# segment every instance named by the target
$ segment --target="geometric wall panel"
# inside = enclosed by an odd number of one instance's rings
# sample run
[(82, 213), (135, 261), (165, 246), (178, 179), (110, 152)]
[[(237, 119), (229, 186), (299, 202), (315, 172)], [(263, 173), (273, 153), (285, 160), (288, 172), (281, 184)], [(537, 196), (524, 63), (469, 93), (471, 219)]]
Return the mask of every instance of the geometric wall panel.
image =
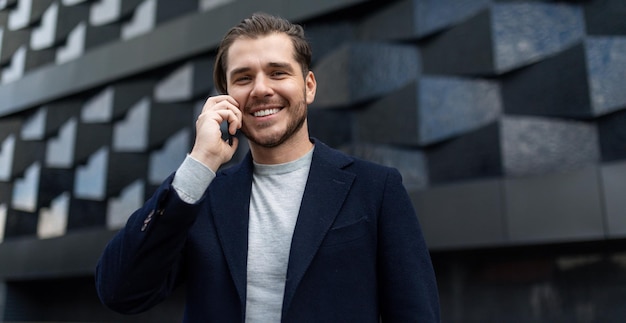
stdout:
[(626, 107), (626, 88), (623, 83), (623, 78), (626, 73), (626, 37), (590, 37), (585, 41), (587, 57), (587, 65), (589, 72), (589, 83), (591, 95), (591, 102), (594, 109), (595, 115), (602, 115), (610, 113)]
[(318, 70), (316, 66), (318, 62), (330, 53), (334, 52), (336, 49), (344, 44), (355, 40), (355, 28), (353, 24), (341, 21), (339, 22), (333, 22), (310, 25), (307, 29), (307, 37), (310, 41), (313, 53), (312, 62), (313, 70), (317, 77)]
[(86, 33), (88, 28), (86, 24), (83, 22), (78, 24), (72, 29), (68, 33), (67, 37), (65, 41), (62, 45), (58, 47), (55, 54), (55, 58), (54, 62), (58, 65), (60, 65), (73, 60), (83, 55), (86, 49)]
[(108, 86), (88, 99), (85, 103), (81, 117), (82, 121), (88, 123), (103, 123), (124, 117), (128, 110), (139, 102), (143, 98), (150, 95), (154, 86), (154, 82), (150, 80), (134, 79), (136, 80), (129, 80), (117, 83), (114, 85)]
[(9, 135), (0, 142), (0, 181), (8, 181), (12, 178), (13, 172), (13, 163), (15, 147), (16, 140), (15, 135)]
[(212, 78), (213, 70), (213, 58), (204, 58), (192, 60), (180, 66), (160, 81), (154, 88), (154, 98), (156, 102), (166, 103), (170, 102), (187, 101), (195, 99), (200, 96), (206, 96), (213, 87), (213, 82)]
[(584, 5), (586, 24), (586, 30), (589, 35), (626, 35), (626, 21), (624, 18), (626, 15), (626, 3), (622, 0), (604, 0), (602, 1), (584, 1)]
[(393, 147), (385, 145), (365, 144), (354, 144), (342, 147), (342, 150), (354, 156), (387, 166), (396, 168), (401, 174), (403, 179), (403, 183), (407, 190), (413, 190), (422, 189), (428, 186), (428, 173), (426, 165), (426, 159), (423, 153), (417, 150), (411, 150)]
[(113, 118), (113, 114), (115, 91), (113, 87), (109, 86), (87, 100), (84, 105), (81, 112), (81, 121), (87, 123), (101, 123), (110, 122)]
[(185, 102), (181, 103), (152, 103), (149, 113), (148, 136), (148, 146), (150, 150), (161, 147), (171, 136), (177, 133), (182, 129), (189, 128), (195, 125), (193, 115), (194, 102)]
[(507, 113), (583, 118), (595, 117), (607, 114), (626, 107), (626, 92), (621, 81), (626, 72), (626, 37), (588, 37), (585, 41), (541, 62), (523, 69), (504, 78), (502, 87), (504, 106)]
[(38, 207), (49, 207), (53, 200), (57, 199), (63, 192), (72, 192), (74, 181), (74, 169), (63, 169), (42, 167), (41, 172), (39, 185), (38, 202)]
[(91, 5), (89, 20), (89, 24), (94, 26), (103, 25), (115, 22), (120, 19), (119, 18), (121, 10), (121, 0), (103, 0), (99, 1)]
[(59, 10), (59, 3), (53, 3), (45, 12), (42, 17), (41, 21), (38, 26), (34, 27), (31, 33), (30, 42), (30, 48), (33, 50), (41, 50), (47, 48), (51, 48), (55, 43), (55, 36), (57, 21)]
[(169, 138), (164, 144), (162, 149), (150, 153), (148, 172), (148, 179), (149, 183), (155, 185), (159, 184), (168, 176), (178, 168), (184, 159), (187, 153), (191, 150), (190, 143), (192, 139), (192, 132), (187, 128), (181, 130)]
[(89, 1), (92, 1), (90, 0), (61, 0), (62, 4), (65, 6), (75, 6), (82, 3)]
[(137, 180), (124, 188), (118, 198), (113, 198), (109, 199), (107, 208), (106, 227), (112, 230), (118, 229), (124, 226), (129, 216), (143, 204), (145, 200), (145, 184), (142, 180)]
[(497, 83), (485, 80), (453, 77), (438, 77), (424, 76), (403, 88), (371, 104), (358, 112), (355, 124), (357, 138), (365, 141), (382, 143), (386, 142), (399, 144), (424, 146), (436, 143), (484, 126), (496, 120), (501, 114), (501, 105), (499, 88)]
[(32, 0), (17, 1), (17, 6), (10, 11), (7, 27), (12, 30), (22, 29), (26, 27), (30, 24), (30, 16), (32, 5)]
[(428, 73), (488, 75), (501, 74), (545, 58), (562, 50), (581, 40), (584, 35), (584, 21), (581, 7), (562, 4), (552, 4), (537, 2), (526, 2), (522, 3), (494, 3), (486, 10), (462, 23), (456, 25), (424, 44), (423, 51), (424, 71)]
[(596, 126), (580, 122), (532, 117), (522, 117), (506, 116), (501, 118), (497, 122), (434, 147), (427, 152), (431, 183), (439, 183), (472, 178), (503, 176), (527, 176), (572, 170), (597, 163), (599, 159), (599, 146)]
[(7, 203), (12, 199), (11, 197), (13, 190), (13, 183), (11, 182), (6, 182), (0, 181), (0, 203)]
[(101, 26), (92, 26), (82, 21), (76, 28), (80, 28), (81, 29), (76, 31), (79, 33), (76, 40), (79, 46), (77, 47), (83, 50), (80, 52), (88, 51), (101, 45), (118, 40), (121, 32), (121, 24), (109, 24)]
[(84, 164), (90, 156), (103, 147), (109, 147), (111, 142), (112, 134), (112, 129), (110, 124), (90, 124), (78, 123), (76, 134), (76, 140), (74, 152), (74, 164)]
[(237, 0), (199, 0), (199, 5), (198, 9), (201, 11), (207, 11), (226, 4), (236, 1)]
[(102, 0), (92, 4), (90, 12), (90, 17), (89, 19), (90, 25), (99, 26), (117, 22), (130, 16), (137, 6), (143, 0), (128, 0), (124, 1), (120, 0)]
[(68, 121), (75, 118), (80, 108), (77, 101), (60, 101), (42, 106), (30, 112), (28, 116), (23, 121), (20, 134), (20, 138), (25, 141), (34, 140), (43, 140), (52, 136), (57, 136), (62, 127), (67, 127)]
[(45, 122), (47, 114), (47, 107), (41, 107), (24, 121), (24, 123), (22, 127), (20, 136), (22, 140), (40, 140), (44, 139), (45, 133)]
[(68, 120), (77, 118), (79, 116), (82, 103), (82, 99), (76, 99), (72, 100), (62, 100), (47, 104), (41, 107), (42, 110), (46, 110), (44, 121), (43, 132), (45, 138), (52, 136), (57, 135), (61, 127), (66, 125)]
[(36, 236), (37, 228), (38, 214), (35, 213), (22, 211), (13, 209), (9, 207), (7, 212), (5, 226), (4, 239), (5, 241), (10, 238), (26, 236)]
[[(124, 188), (139, 179), (145, 179), (147, 171), (147, 161), (146, 156), (142, 154), (120, 153), (110, 153), (107, 147), (103, 147), (90, 157), (86, 165), (78, 167), (76, 171), (73, 196), (81, 201), (73, 201), (78, 205), (89, 208), (98, 206), (105, 202), (110, 196), (118, 196)], [(104, 220), (104, 208), (101, 214)]]
[(418, 51), (413, 46), (378, 43), (370, 43), (358, 42), (344, 45), (322, 58), (314, 68), (317, 81), (317, 91), (316, 98), (312, 106), (317, 107), (342, 107), (370, 100), (398, 89), (416, 79), (421, 69), (421, 63)]
[(148, 119), (150, 107), (150, 100), (146, 97), (141, 100), (129, 109), (125, 119), (116, 123), (113, 128), (113, 150), (120, 152), (145, 151), (147, 150), (148, 134)]
[(86, 228), (101, 228), (105, 226), (106, 222), (106, 201), (100, 201), (90, 200), (84, 199), (72, 198), (70, 201), (70, 206), (67, 223), (67, 231), (70, 232), (74, 230)]
[(196, 12), (199, 8), (199, 2), (202, 0), (179, 0), (174, 2), (167, 0), (157, 0), (155, 18), (155, 23), (160, 24), (166, 22), (182, 15)]
[(72, 118), (64, 125), (60, 129), (58, 138), (52, 138), (47, 141), (46, 154), (46, 167), (69, 168), (74, 165), (74, 153), (76, 140), (77, 126), (77, 122), (76, 118)]
[(109, 154), (109, 159), (107, 162), (105, 194), (107, 197), (118, 196), (124, 188), (139, 179), (144, 180), (146, 179), (148, 170), (148, 155), (141, 153), (114, 153)]
[[(17, 51), (21, 48), (26, 48), (30, 36), (30, 32), (26, 29), (22, 30), (12, 31), (5, 27), (3, 29), (1, 42), (0, 61), (0, 67), (5, 67), (5, 65), (10, 64), (13, 57)], [(0, 21), (2, 17), (0, 14)]]
[(108, 162), (108, 156), (109, 152), (107, 148), (103, 147), (90, 157), (86, 165), (77, 167), (76, 172), (73, 196), (77, 198), (102, 201), (106, 198), (106, 182)]
[(77, 4), (79, 3), (71, 4), (67, 4), (66, 1), (62, 1), (62, 5), (59, 9), (58, 18), (56, 22), (55, 35), (54, 41), (56, 46), (63, 43), (68, 39), (70, 32), (87, 19), (89, 12), (89, 4), (87, 3)]
[(370, 40), (397, 40), (416, 39), (425, 37), (470, 17), (489, 5), (490, 0), (441, 0), (437, 1), (421, 0), (405, 0), (393, 2), (388, 6), (365, 18), (359, 25), (359, 38)]
[(580, 122), (560, 120), (556, 120), (528, 117), (508, 117), (501, 120), (502, 152), (504, 169), (507, 175), (514, 176), (522, 176), (574, 170), (586, 165), (596, 164), (599, 160), (599, 148), (597, 132), (595, 125)]
[(63, 236), (66, 232), (67, 226), (67, 222), (69, 211), (70, 195), (68, 192), (64, 192), (56, 198), (52, 200), (52, 202), (49, 208), (42, 208), (40, 211), (37, 230), (37, 236), (41, 239)]
[(353, 137), (353, 128), (345, 125), (354, 124), (353, 112), (345, 109), (324, 109), (310, 108), (307, 115), (309, 132), (311, 136), (319, 139), (332, 147), (339, 147), (351, 141)]
[(127, 40), (147, 33), (154, 29), (156, 22), (157, 0), (145, 0), (138, 5), (130, 21), (123, 23), (121, 31), (121, 40)]
[(626, 160), (626, 109), (603, 117), (598, 120), (598, 128), (601, 151), (602, 159), (603, 162), (609, 162), (621, 160)]
[(41, 20), (43, 15), (46, 10), (54, 0), (21, 0), (17, 2), (17, 7), (13, 10), (10, 11), (8, 25), (11, 30), (23, 29), (32, 25)]
[(42, 66), (54, 63), (55, 61), (55, 54), (56, 50), (54, 48), (46, 49), (35, 51), (29, 49), (27, 50), (26, 59), (24, 63), (24, 71), (29, 72), (37, 69)]
[(14, 55), (10, 58), (10, 64), (2, 70), (1, 80), (0, 84), (5, 84), (16, 81), (22, 77), (24, 73), (26, 64), (27, 49), (25, 45), (16, 50)]
[(41, 170), (41, 165), (38, 163), (34, 163), (25, 170), (24, 177), (15, 180), (11, 207), (14, 209), (29, 212), (35, 212), (38, 207), (37, 203), (38, 199), (39, 185)]

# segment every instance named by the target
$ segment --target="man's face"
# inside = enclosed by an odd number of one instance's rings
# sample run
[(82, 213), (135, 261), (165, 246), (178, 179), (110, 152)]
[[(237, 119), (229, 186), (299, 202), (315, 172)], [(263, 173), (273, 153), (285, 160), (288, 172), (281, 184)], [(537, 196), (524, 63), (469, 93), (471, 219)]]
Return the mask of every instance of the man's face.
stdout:
[(228, 94), (238, 102), (242, 111), (242, 131), (252, 143), (265, 147), (274, 147), (283, 143), (300, 131), (307, 131), (303, 126), (306, 122), (307, 105), (313, 102), (316, 86), (314, 75), (310, 72), (303, 76), (301, 67), (294, 58), (294, 51), (292, 42), (287, 35), (280, 33), (274, 33), (269, 35), (254, 39), (248, 38), (240, 38), (235, 41), (228, 50), (226, 76)]

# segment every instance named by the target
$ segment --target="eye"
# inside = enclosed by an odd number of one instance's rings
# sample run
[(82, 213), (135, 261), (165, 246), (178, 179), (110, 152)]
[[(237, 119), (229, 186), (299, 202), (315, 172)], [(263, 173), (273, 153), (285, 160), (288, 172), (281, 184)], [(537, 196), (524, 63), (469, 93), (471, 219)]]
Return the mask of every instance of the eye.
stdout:
[(288, 73), (284, 71), (280, 70), (275, 70), (277, 71), (273, 71), (270, 75), (273, 77), (281, 77), (287, 75)]
[(242, 76), (235, 77), (234, 82), (235, 83), (243, 83), (248, 82), (252, 79), (250, 78), (252, 77), (244, 75)]

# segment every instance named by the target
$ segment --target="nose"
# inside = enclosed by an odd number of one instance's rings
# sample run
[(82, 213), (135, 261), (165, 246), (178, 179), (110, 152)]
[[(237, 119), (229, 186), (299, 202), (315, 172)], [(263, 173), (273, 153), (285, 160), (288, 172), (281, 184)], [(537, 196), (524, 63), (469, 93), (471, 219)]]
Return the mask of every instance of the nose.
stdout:
[(250, 94), (252, 97), (257, 98), (261, 98), (272, 95), (273, 94), (273, 90), (270, 84), (270, 80), (264, 75), (260, 75), (256, 77), (254, 81), (254, 85)]

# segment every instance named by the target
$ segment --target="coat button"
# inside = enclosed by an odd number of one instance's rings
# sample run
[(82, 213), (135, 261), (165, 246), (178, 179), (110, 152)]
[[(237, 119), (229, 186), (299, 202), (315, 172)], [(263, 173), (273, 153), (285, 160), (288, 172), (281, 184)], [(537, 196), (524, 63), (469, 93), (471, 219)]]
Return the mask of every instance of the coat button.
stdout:
[(146, 230), (148, 225), (151, 221), (153, 217), (154, 213), (154, 209), (153, 211), (152, 209), (146, 218), (143, 222), (141, 229), (142, 232)]

